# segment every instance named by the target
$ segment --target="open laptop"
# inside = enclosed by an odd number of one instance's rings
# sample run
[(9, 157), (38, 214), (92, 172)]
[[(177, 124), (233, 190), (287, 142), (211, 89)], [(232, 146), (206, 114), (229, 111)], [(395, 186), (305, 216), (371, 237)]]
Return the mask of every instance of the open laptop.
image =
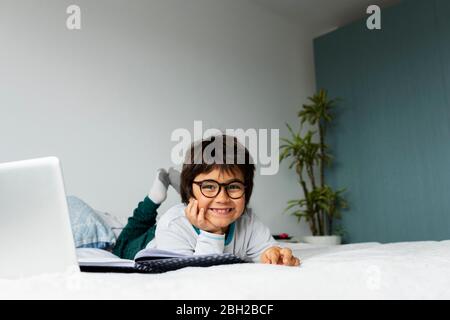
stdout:
[(0, 164), (0, 278), (13, 278), (65, 271), (79, 269), (71, 227), (62, 174), (59, 160), (54, 157), (43, 158)]

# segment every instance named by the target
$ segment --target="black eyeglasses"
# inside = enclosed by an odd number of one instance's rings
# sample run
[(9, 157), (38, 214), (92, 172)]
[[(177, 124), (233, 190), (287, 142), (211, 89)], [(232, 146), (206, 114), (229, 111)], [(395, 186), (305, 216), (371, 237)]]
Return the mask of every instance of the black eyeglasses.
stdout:
[(198, 185), (202, 194), (208, 198), (213, 198), (217, 196), (221, 192), (221, 188), (224, 187), (227, 194), (229, 198), (234, 199), (239, 199), (245, 194), (245, 190), (246, 186), (242, 182), (238, 181), (234, 181), (227, 183), (220, 183), (214, 180), (205, 180), (203, 181), (193, 181), (193, 183)]

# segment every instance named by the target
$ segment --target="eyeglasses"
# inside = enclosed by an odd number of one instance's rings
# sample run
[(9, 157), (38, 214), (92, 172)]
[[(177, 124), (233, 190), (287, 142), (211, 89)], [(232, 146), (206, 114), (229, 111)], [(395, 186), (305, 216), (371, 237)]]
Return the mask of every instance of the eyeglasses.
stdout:
[(246, 186), (242, 182), (238, 181), (234, 181), (227, 183), (220, 183), (214, 180), (205, 180), (203, 181), (193, 181), (193, 183), (198, 185), (202, 194), (208, 198), (213, 198), (217, 196), (221, 192), (221, 188), (224, 187), (227, 194), (229, 198), (234, 199), (239, 199), (245, 194), (245, 190)]

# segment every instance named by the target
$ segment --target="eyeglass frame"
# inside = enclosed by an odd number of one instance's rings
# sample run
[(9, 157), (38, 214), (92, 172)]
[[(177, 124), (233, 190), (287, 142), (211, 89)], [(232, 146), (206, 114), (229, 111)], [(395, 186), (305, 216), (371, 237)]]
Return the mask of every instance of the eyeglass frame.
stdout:
[[(218, 181), (211, 179), (205, 179), (207, 180), (197, 181), (196, 181), (191, 182), (199, 186), (202, 195), (208, 198), (213, 198), (217, 197), (220, 193), (222, 189), (223, 186), (225, 191), (225, 192), (229, 198), (234, 200), (241, 199), (245, 194), (245, 190), (247, 187), (243, 181), (237, 179), (227, 183), (219, 183)], [(243, 194), (239, 197), (238, 198), (234, 198), (230, 196), (226, 187), (233, 183), (235, 183), (238, 182), (242, 184), (244, 188), (244, 190)], [(203, 192), (201, 186), (204, 182), (209, 182), (213, 182), (219, 185), (219, 188), (217, 194), (213, 196), (206, 196)]]

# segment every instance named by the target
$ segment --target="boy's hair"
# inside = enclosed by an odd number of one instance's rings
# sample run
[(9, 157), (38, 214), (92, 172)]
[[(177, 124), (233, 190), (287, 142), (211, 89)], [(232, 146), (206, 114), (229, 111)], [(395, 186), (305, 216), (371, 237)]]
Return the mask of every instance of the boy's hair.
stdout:
[(246, 209), (252, 193), (255, 166), (248, 150), (235, 137), (224, 135), (218, 136), (214, 136), (192, 144), (190, 149), (187, 151), (180, 178), (180, 191), (182, 202), (188, 204), (189, 200), (193, 195), (192, 185), (197, 175), (210, 172), (215, 169), (231, 173), (241, 172), (244, 178), (245, 192), (245, 207)]

